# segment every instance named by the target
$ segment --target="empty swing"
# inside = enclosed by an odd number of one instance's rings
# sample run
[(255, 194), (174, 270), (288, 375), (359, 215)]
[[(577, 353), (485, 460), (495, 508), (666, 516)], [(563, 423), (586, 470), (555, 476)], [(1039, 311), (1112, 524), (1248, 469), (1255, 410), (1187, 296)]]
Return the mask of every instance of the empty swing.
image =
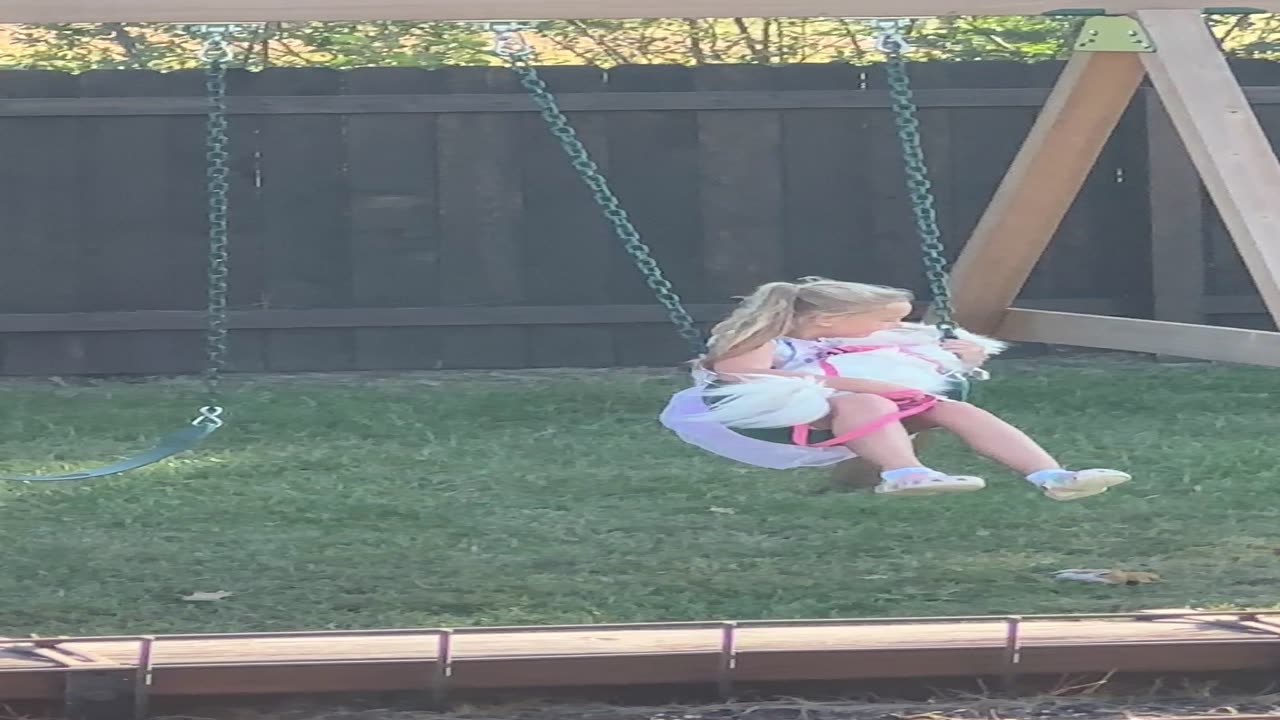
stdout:
[(61, 474), (0, 476), (2, 480), (33, 483), (80, 481), (120, 474), (153, 464), (195, 448), (224, 425), (224, 407), (221, 401), (219, 387), (227, 351), (228, 228), (228, 182), (229, 166), (226, 94), (226, 71), (233, 54), (228, 37), (233, 27), (226, 25), (210, 25), (193, 28), (204, 40), (199, 57), (205, 67), (208, 106), (207, 137), (208, 247), (206, 329), (205, 333), (206, 365), (202, 374), (204, 398), (197, 415), (187, 426), (163, 437), (150, 448), (114, 463), (87, 470)]

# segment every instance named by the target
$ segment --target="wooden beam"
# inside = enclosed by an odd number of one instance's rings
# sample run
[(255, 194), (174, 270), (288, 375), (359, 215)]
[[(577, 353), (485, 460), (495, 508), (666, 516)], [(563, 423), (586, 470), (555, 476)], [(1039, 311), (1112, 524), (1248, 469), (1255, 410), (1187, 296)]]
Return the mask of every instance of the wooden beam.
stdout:
[[(768, 17), (883, 17), (965, 15), (1033, 15), (1065, 10), (1104, 10), (1112, 14), (1132, 13), (1142, 9), (1181, 9), (1198, 11), (1212, 5), (1200, 0), (607, 0), (294, 0), (6, 0), (0, 4), (0, 23), (127, 22), (254, 22), (287, 21), (446, 20), (466, 21), (611, 18)], [(1262, 12), (1280, 12), (1280, 0), (1251, 0), (1247, 5)]]
[(1014, 301), (1056, 231), (1141, 82), (1143, 74), (1141, 61), (1132, 53), (1076, 53), (1066, 65), (1045, 106), (954, 267), (952, 279), (958, 323), (979, 333), (991, 333), (999, 326), (1005, 311)]
[(1147, 71), (1224, 221), (1273, 318), (1280, 322), (1280, 162), (1215, 40), (1199, 14), (1193, 11), (1143, 11), (1137, 15), (1161, 52), (1141, 56)]
[(1246, 364), (1280, 367), (1280, 333), (1159, 321), (1023, 309), (1009, 309), (997, 333), (1000, 338), (1018, 342), (1032, 342), (1174, 356)]

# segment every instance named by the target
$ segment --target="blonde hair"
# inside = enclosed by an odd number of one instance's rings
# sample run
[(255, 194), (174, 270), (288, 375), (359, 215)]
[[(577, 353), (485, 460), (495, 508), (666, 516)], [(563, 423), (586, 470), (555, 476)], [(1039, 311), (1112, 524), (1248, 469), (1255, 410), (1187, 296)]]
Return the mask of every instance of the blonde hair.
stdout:
[(793, 331), (802, 321), (815, 315), (853, 314), (875, 310), (893, 303), (913, 301), (913, 295), (909, 290), (877, 285), (839, 281), (813, 276), (801, 278), (795, 282), (773, 282), (762, 285), (750, 295), (742, 298), (738, 307), (725, 319), (712, 328), (706, 355), (697, 363), (705, 368), (717, 361), (733, 357)]

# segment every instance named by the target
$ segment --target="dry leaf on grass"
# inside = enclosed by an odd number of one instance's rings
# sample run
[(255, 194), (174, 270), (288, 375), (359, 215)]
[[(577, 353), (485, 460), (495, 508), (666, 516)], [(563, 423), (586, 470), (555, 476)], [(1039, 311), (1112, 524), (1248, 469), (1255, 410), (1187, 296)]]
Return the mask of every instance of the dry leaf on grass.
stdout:
[(214, 602), (223, 600), (234, 595), (234, 593), (225, 591), (217, 591), (213, 592), (195, 592), (182, 597), (182, 600), (188, 602)]
[(1122, 585), (1136, 585), (1160, 582), (1161, 578), (1155, 573), (1109, 569), (1070, 569), (1054, 572), (1054, 578), (1058, 580), (1066, 580), (1101, 584)]

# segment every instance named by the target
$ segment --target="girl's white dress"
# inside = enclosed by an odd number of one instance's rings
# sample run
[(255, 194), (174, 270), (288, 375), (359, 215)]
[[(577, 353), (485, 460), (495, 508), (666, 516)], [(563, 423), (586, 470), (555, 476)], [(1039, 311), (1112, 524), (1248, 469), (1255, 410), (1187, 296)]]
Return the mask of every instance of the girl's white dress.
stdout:
[[(759, 375), (732, 384), (715, 384), (716, 374), (695, 368), (692, 386), (674, 394), (660, 416), (661, 423), (687, 442), (712, 453), (747, 464), (776, 469), (831, 465), (856, 457), (843, 445), (823, 447), (760, 439), (743, 433), (753, 430), (805, 426), (829, 414), (829, 398), (838, 393), (808, 378)], [(932, 326), (905, 323), (902, 327), (859, 338), (826, 338), (811, 340), (782, 337), (774, 341), (773, 369), (804, 373), (817, 377), (834, 375), (887, 382), (909, 387), (931, 396), (941, 395), (967, 372), (959, 358), (940, 347), (941, 333)], [(992, 356), (1004, 350), (1007, 344), (958, 329), (957, 336), (980, 344)]]

